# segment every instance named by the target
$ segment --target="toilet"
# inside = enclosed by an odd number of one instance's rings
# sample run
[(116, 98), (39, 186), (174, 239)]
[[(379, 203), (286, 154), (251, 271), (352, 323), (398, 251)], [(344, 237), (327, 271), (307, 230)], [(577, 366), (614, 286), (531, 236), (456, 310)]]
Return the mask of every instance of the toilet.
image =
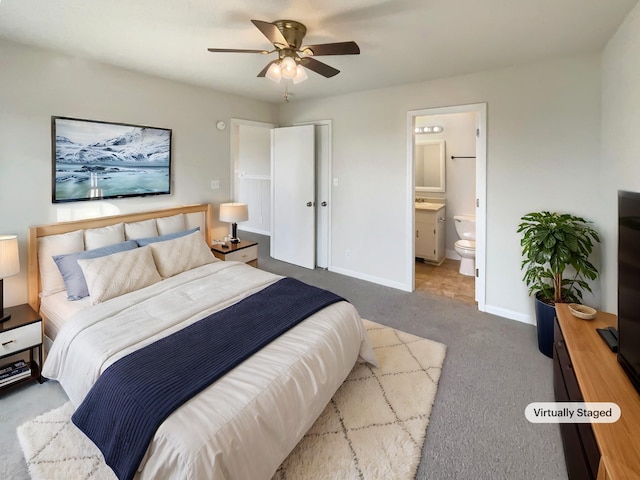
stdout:
[(468, 215), (455, 215), (454, 220), (455, 228), (459, 238), (454, 245), (455, 252), (461, 257), (459, 272), (464, 275), (469, 276), (475, 276), (475, 253), (476, 249), (475, 240), (475, 217)]

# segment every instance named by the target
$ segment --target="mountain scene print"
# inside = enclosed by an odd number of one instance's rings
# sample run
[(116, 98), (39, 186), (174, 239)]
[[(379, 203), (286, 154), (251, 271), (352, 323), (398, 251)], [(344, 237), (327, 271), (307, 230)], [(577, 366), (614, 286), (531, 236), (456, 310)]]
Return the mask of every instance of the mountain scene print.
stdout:
[(170, 163), (171, 131), (166, 129), (120, 125), (78, 120), (55, 118), (55, 201), (68, 201), (169, 193), (170, 187)]

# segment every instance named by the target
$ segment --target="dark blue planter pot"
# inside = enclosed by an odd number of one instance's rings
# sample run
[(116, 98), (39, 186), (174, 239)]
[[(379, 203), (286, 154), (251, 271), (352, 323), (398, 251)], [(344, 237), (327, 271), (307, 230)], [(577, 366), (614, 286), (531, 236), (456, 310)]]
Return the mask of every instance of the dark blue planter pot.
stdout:
[(536, 295), (535, 304), (535, 308), (538, 342), (539, 351), (550, 358), (553, 358), (554, 324), (555, 317), (556, 315), (555, 306), (547, 304), (538, 299)]

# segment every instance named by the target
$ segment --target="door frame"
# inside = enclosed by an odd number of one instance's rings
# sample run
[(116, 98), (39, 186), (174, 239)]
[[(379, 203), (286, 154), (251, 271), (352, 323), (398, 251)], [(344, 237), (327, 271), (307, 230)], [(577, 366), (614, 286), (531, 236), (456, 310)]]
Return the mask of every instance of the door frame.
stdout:
[(423, 116), (462, 113), (476, 113), (477, 134), (476, 139), (476, 266), (475, 295), (479, 311), (486, 311), (486, 211), (487, 177), (487, 102), (461, 105), (413, 110), (407, 112), (407, 185), (406, 214), (408, 229), (406, 233), (407, 245), (406, 273), (411, 290), (415, 291), (415, 176), (414, 153), (414, 121), (415, 117)]

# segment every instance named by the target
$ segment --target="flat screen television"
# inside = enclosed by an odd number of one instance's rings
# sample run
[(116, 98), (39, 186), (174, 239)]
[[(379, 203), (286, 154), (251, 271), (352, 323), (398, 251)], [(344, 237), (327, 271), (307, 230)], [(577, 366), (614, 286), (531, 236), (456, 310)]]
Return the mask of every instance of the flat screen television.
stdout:
[(167, 194), (171, 194), (171, 129), (52, 116), (52, 203), (120, 198)]
[(640, 394), (640, 193), (624, 191), (618, 191), (619, 230), (618, 245), (618, 338), (619, 346), (617, 359), (635, 387)]

